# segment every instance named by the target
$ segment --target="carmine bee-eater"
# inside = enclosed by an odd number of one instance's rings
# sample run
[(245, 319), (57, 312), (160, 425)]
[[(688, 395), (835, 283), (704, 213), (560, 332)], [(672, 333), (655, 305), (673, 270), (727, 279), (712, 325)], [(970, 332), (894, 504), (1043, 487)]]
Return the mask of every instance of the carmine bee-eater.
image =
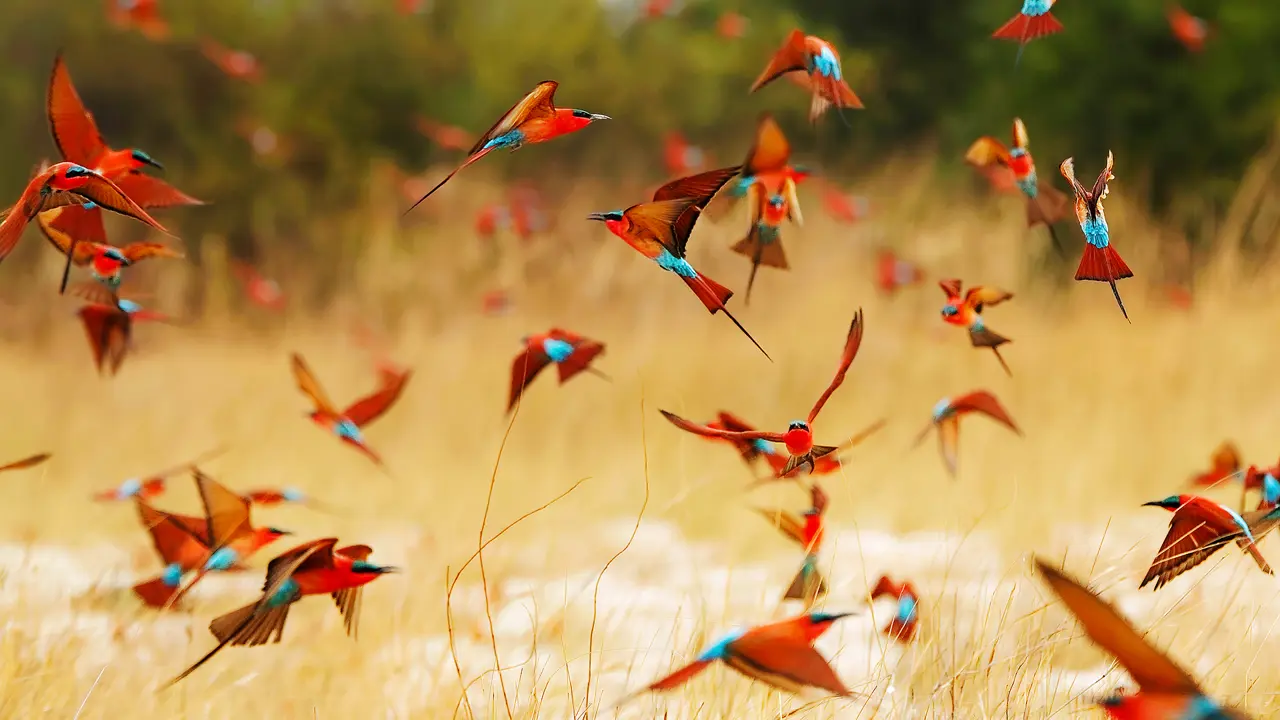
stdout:
[(558, 328), (554, 328), (543, 334), (528, 336), (522, 339), (524, 349), (515, 358), (512, 365), (508, 409), (508, 414), (514, 409), (525, 388), (549, 364), (556, 364), (561, 385), (581, 372), (590, 372), (607, 380), (607, 376), (590, 366), (591, 362), (605, 351), (604, 344)]
[(695, 270), (686, 258), (687, 242), (702, 210), (725, 184), (739, 173), (740, 167), (735, 166), (706, 172), (667, 183), (656, 191), (651, 202), (634, 205), (625, 210), (590, 214), (587, 219), (603, 222), (609, 230), (643, 255), (657, 263), (661, 268), (680, 277), (711, 314), (722, 311), (767, 358), (767, 353), (725, 306), (733, 295), (731, 291)]
[(1250, 716), (1233, 708), (1219, 704), (1206, 696), (1193, 679), (1163, 653), (1151, 646), (1116, 609), (1092, 591), (1037, 558), (1036, 565), (1043, 578), (1076, 618), (1092, 641), (1113, 656), (1138, 685), (1138, 693), (1110, 695), (1097, 703), (1115, 720), (1251, 720)]
[(958, 446), (960, 417), (975, 412), (988, 417), (1003, 425), (1021, 437), (1022, 432), (993, 394), (984, 390), (978, 390), (953, 398), (943, 398), (933, 408), (931, 421), (916, 438), (913, 447), (918, 446), (928, 435), (932, 429), (937, 428), (940, 453), (952, 477), (956, 476), (958, 460)]
[(1224, 440), (1213, 452), (1210, 458), (1211, 465), (1209, 470), (1197, 474), (1190, 479), (1190, 484), (1197, 486), (1212, 486), (1221, 483), (1241, 471), (1243, 464), (1237, 447), (1230, 440)]
[(1168, 3), (1166, 11), (1167, 16), (1173, 36), (1189, 51), (1193, 53), (1199, 53), (1203, 50), (1212, 30), (1208, 23), (1203, 19), (1193, 15), (1176, 3)]
[(832, 381), (810, 410), (806, 420), (795, 420), (790, 423), (786, 432), (780, 433), (764, 431), (732, 432), (694, 423), (664, 410), (660, 411), (667, 419), (679, 428), (689, 432), (707, 437), (747, 441), (759, 439), (775, 443), (784, 443), (790, 456), (780, 475), (787, 475), (797, 467), (806, 466), (813, 470), (816, 460), (838, 450), (838, 446), (815, 445), (813, 438), (812, 425), (828, 400), (844, 381), (847, 372), (859, 349), (863, 333), (863, 316), (860, 308), (855, 315), (849, 328), (839, 367)]
[(281, 640), (289, 609), (293, 603), (308, 595), (331, 595), (343, 618), (347, 633), (354, 638), (357, 630), (362, 587), (383, 574), (398, 572), (398, 568), (378, 565), (368, 562), (372, 549), (361, 544), (335, 549), (337, 538), (325, 538), (306, 543), (290, 550), (273, 559), (268, 566), (262, 597), (253, 603), (214, 619), (209, 626), (218, 643), (211, 651), (165, 685), (162, 689), (171, 686), (186, 677), (226, 646), (257, 646)]
[(839, 55), (831, 44), (815, 36), (806, 36), (800, 29), (794, 29), (752, 86), (750, 92), (754, 92), (781, 76), (794, 72), (803, 74), (812, 92), (809, 120), (814, 123), (829, 107), (863, 109), (863, 104), (844, 79)]
[(201, 38), (200, 43), (201, 50), (205, 57), (227, 76), (231, 78), (251, 83), (259, 83), (262, 78), (262, 68), (258, 60), (251, 54), (245, 51), (235, 50), (222, 45), (208, 38)]
[(804, 552), (804, 558), (801, 567), (782, 598), (803, 601), (806, 610), (811, 608), (818, 597), (827, 593), (827, 584), (816, 567), (816, 563), (823, 536), (823, 519), (829, 498), (815, 480), (810, 488), (811, 506), (798, 516), (784, 510), (756, 508), (756, 511), (785, 535), (800, 545)]
[(830, 613), (814, 611), (777, 622), (729, 632), (704, 651), (691, 663), (652, 683), (639, 692), (672, 690), (686, 683), (716, 661), (720, 661), (747, 677), (788, 692), (798, 693), (807, 687), (818, 688), (840, 696), (853, 695), (813, 646), (813, 642), (830, 628), (834, 622), (853, 613)]
[(225, 448), (219, 447), (194, 459), (169, 468), (140, 477), (135, 477), (124, 480), (117, 487), (95, 493), (91, 499), (100, 502), (120, 501), (138, 497), (149, 500), (160, 495), (166, 490), (166, 483), (169, 478), (179, 473), (194, 469), (197, 464), (213, 458), (225, 452)]
[(888, 637), (904, 644), (911, 643), (917, 630), (919, 619), (919, 594), (908, 580), (900, 585), (894, 582), (885, 574), (878, 581), (870, 593), (870, 600), (874, 601), (882, 597), (889, 597), (897, 602), (894, 616), (882, 631)]
[(412, 372), (407, 370), (401, 373), (380, 373), (380, 386), (374, 393), (358, 400), (341, 412), (337, 410), (301, 356), (295, 353), (291, 359), (293, 373), (298, 389), (312, 401), (314, 408), (308, 415), (314, 423), (336, 435), (340, 440), (358, 450), (378, 465), (383, 465), (381, 457), (365, 444), (362, 428), (382, 416), (398, 399)]
[(148, 504), (142, 495), (133, 495), (140, 521), (151, 537), (153, 545), (165, 569), (158, 576), (135, 584), (132, 589), (137, 596), (149, 607), (160, 609), (171, 607), (184, 575), (200, 567), (208, 557), (211, 549), (207, 541), (209, 534), (207, 522), (203, 517), (185, 516), (161, 511)]
[(1065, 27), (1051, 14), (1051, 9), (1057, 0), (1023, 0), (1021, 11), (992, 34), (992, 38), (1011, 40), (1019, 43), (1018, 55), (1015, 64), (1019, 61), (1026, 44), (1032, 40), (1062, 31)]
[(1068, 158), (1061, 163), (1060, 171), (1073, 187), (1075, 194), (1075, 213), (1087, 242), (1075, 276), (1075, 280), (1108, 282), (1118, 305), (1127, 321), (1128, 317), (1116, 285), (1117, 280), (1133, 277), (1133, 273), (1111, 244), (1103, 203), (1109, 192), (1108, 182), (1115, 177), (1112, 171), (1114, 163), (1113, 155), (1109, 150), (1105, 167), (1099, 175), (1091, 189), (1085, 189), (1075, 177), (1073, 158)]
[(786, 271), (789, 267), (781, 242), (781, 225), (784, 220), (790, 220), (798, 226), (804, 224), (796, 191), (796, 183), (808, 176), (807, 170), (790, 166), (790, 146), (780, 127), (769, 113), (764, 113), (758, 122), (756, 138), (742, 167), (742, 177), (738, 184), (739, 188), (745, 185), (751, 216), (749, 230), (746, 237), (730, 248), (735, 252), (750, 258), (752, 265), (748, 280), (745, 303), (748, 304), (756, 273), (762, 264)]
[(1061, 244), (1053, 225), (1066, 217), (1069, 201), (1066, 195), (1039, 179), (1029, 148), (1029, 136), (1021, 118), (1015, 118), (1013, 122), (1013, 145), (1007, 149), (996, 137), (982, 136), (972, 144), (965, 155), (966, 162), (980, 168), (996, 165), (1006, 167), (1012, 172), (1016, 185), (1027, 199), (1026, 215), (1028, 228), (1042, 223), (1048, 230), (1052, 241), (1059, 252), (1065, 254), (1065, 249)]
[(900, 289), (921, 282), (924, 278), (924, 273), (918, 266), (911, 262), (902, 258), (892, 250), (886, 248), (878, 251), (877, 256), (875, 284), (882, 293), (888, 296), (893, 296)]
[[(187, 205), (200, 205), (204, 203), (181, 192), (164, 181), (142, 172), (145, 167), (163, 169), (161, 165), (145, 152), (132, 148), (114, 150), (105, 143), (92, 116), (79, 96), (61, 54), (55, 58), (47, 92), (46, 111), (52, 135), (63, 160), (91, 169), (116, 184), (122, 193), (142, 208), (162, 208)], [(68, 205), (41, 213), (37, 219), (40, 229), (68, 259), (64, 274), (61, 291), (65, 291), (70, 264), (89, 265), (99, 279), (115, 279), (117, 287), (120, 268), (147, 257), (181, 257), (163, 246), (151, 243), (140, 243), (121, 249), (108, 244), (100, 208), (90, 203)]]
[(143, 309), (139, 304), (129, 299), (119, 298), (101, 286), (89, 285), (73, 285), (73, 293), (91, 301), (77, 311), (85, 330), (98, 374), (116, 375), (125, 357), (132, 348), (132, 330), (134, 321), (151, 321), (168, 322), (171, 318), (161, 313)]
[(40, 453), (0, 466), (0, 473), (21, 470), (35, 467), (45, 462), (52, 457), (51, 453)]
[(22, 195), (15, 205), (0, 213), (0, 262), (4, 259), (15, 247), (28, 223), (40, 213), (57, 208), (89, 204), (132, 217), (166, 234), (167, 230), (149, 215), (114, 183), (102, 175), (73, 162), (62, 162), (50, 166), (38, 174), (29, 182)]
[(159, 0), (106, 0), (107, 15), (110, 22), (121, 28), (135, 28), (150, 40), (157, 41), (167, 38), (169, 34), (169, 25), (159, 13)]
[(1158, 590), (1173, 579), (1203, 562), (1215, 552), (1233, 541), (1251, 556), (1261, 570), (1268, 574), (1274, 574), (1254, 541), (1280, 521), (1280, 512), (1271, 517), (1271, 511), (1258, 511), (1242, 514), (1204, 497), (1182, 494), (1143, 504), (1163, 508), (1173, 513), (1165, 539), (1139, 587), (1143, 587), (1154, 581), (1154, 589)]
[(559, 136), (579, 131), (595, 121), (612, 119), (607, 115), (595, 114), (582, 110), (567, 108), (557, 108), (554, 104), (554, 94), (558, 86), (557, 81), (543, 81), (501, 117), (475, 144), (462, 164), (451, 172), (433, 188), (420, 198), (405, 214), (410, 212), (445, 184), (458, 172), (493, 151), (499, 149), (517, 150), (527, 144), (544, 142)]
[(756, 481), (748, 489), (783, 480), (798, 480), (803, 469), (811, 476), (818, 476), (832, 474), (840, 471), (846, 459), (841, 456), (846, 451), (860, 444), (886, 424), (886, 419), (881, 419), (857, 433), (830, 453), (815, 459), (813, 466), (807, 469), (797, 466), (787, 472), (788, 455), (772, 449), (769, 444), (770, 450), (763, 455), (774, 474)]
[(297, 488), (290, 487), (283, 488), (257, 489), (244, 492), (242, 496), (254, 505), (271, 506), (282, 504), (296, 504), (327, 512), (327, 505), (323, 504)]
[(1012, 375), (1011, 371), (1000, 352), (999, 347), (1012, 341), (988, 329), (985, 325), (982, 313), (986, 307), (992, 307), (1011, 299), (1013, 294), (999, 289), (980, 286), (971, 287), (961, 295), (963, 286), (960, 279), (948, 279), (938, 282), (941, 288), (947, 296), (947, 300), (941, 310), (942, 319), (947, 323), (966, 328), (973, 348), (990, 348), (1007, 374)]
[(209, 550), (195, 567), (195, 574), (189, 583), (180, 589), (166, 602), (166, 606), (173, 606), (209, 572), (225, 572), (247, 560), (259, 550), (289, 532), (270, 527), (253, 528), (251, 521), (251, 501), (227, 488), (195, 467), (191, 467), (193, 477), (205, 510), (205, 536), (200, 539)]

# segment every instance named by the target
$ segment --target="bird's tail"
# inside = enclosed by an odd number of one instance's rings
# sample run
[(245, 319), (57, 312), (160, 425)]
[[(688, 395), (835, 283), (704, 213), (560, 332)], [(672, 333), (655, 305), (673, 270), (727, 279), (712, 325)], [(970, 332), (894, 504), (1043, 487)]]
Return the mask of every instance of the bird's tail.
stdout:
[(1117, 280), (1133, 277), (1132, 271), (1110, 244), (1100, 248), (1086, 243), (1084, 251), (1075, 276), (1076, 280), (1108, 282), (1118, 305), (1127, 321), (1127, 311), (1124, 306), (1116, 285)]
[(150, 580), (133, 586), (133, 591), (147, 606), (158, 609), (172, 607), (178, 594), (178, 586), (169, 584), (162, 574)]
[(784, 599), (799, 600), (805, 603), (806, 607), (811, 606), (818, 596), (827, 594), (827, 586), (825, 580), (815, 566), (815, 559), (811, 555), (806, 557), (804, 562), (792, 581), (784, 595)]
[(221, 642), (228, 642), (238, 629), (246, 625), (257, 608), (257, 603), (255, 602), (217, 617), (210, 622), (209, 628), (213, 635)]
[(749, 275), (745, 299), (745, 304), (749, 305), (749, 301), (754, 283), (754, 279), (761, 265), (766, 265), (784, 270), (789, 268), (781, 242), (778, 230), (774, 228), (769, 228), (772, 237), (766, 240), (765, 235), (758, 223), (753, 224), (747, 236), (732, 247), (733, 251), (746, 256), (752, 260), (752, 266)]
[(1237, 544), (1247, 553), (1252, 557), (1262, 571), (1268, 574), (1274, 574), (1271, 568), (1265, 559), (1261, 554), (1255, 542), (1251, 541), (1249, 538), (1242, 535), (1237, 540)]
[(993, 38), (1012, 40), (1025, 44), (1032, 40), (1062, 31), (1064, 27), (1049, 11), (1041, 15), (1030, 16), (1019, 13), (992, 34)]
[(713, 314), (722, 310), (726, 310), (725, 303), (734, 295), (731, 291), (708, 277), (700, 273), (696, 273), (693, 277), (680, 276), (704, 305), (709, 312)]

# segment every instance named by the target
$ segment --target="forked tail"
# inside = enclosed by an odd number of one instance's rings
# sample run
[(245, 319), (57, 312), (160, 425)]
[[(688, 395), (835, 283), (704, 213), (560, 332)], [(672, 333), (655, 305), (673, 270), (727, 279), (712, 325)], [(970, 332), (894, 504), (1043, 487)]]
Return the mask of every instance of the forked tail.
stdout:
[(1037, 16), (1030, 16), (1020, 13), (994, 32), (992, 36), (994, 38), (1018, 41), (1023, 46), (1032, 40), (1062, 31), (1064, 27), (1049, 11)]
[(785, 270), (789, 268), (781, 242), (780, 236), (775, 236), (772, 240), (764, 241), (758, 225), (753, 225), (747, 236), (732, 247), (733, 251), (751, 258), (752, 265), (749, 275), (744, 305), (748, 305), (756, 275), (760, 266), (765, 265)]
[(1133, 277), (1132, 271), (1110, 244), (1100, 248), (1087, 243), (1075, 276), (1076, 280), (1108, 282), (1118, 305), (1127, 321), (1129, 321), (1126, 310), (1116, 284), (1117, 280)]

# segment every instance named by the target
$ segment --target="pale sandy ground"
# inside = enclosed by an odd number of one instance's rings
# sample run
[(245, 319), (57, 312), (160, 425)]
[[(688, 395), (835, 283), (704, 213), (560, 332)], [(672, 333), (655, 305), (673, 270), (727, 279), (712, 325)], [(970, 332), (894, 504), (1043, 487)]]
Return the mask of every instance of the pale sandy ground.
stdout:
[[(1011, 198), (963, 214), (935, 206), (912, 184), (897, 184), (891, 205), (871, 191), (883, 218), (851, 229), (830, 224), (811, 200), (805, 228), (788, 231), (793, 273), (760, 272), (754, 305), (737, 313), (776, 360), (771, 365), (722, 318), (705, 315), (681, 284), (650, 267), (600, 227), (574, 222), (597, 203), (577, 203), (562, 212), (564, 231), (486, 271), (468, 235), (425, 227), (413, 254), (375, 222), (353, 284), (360, 298), (315, 320), (296, 313), (285, 323), (226, 316), (211, 293), (213, 319), (193, 326), (140, 328), (137, 353), (112, 382), (95, 377), (67, 304), (40, 315), (40, 343), (14, 330), (0, 352), (0, 395), (11, 417), (0, 437), (0, 460), (51, 450), (47, 467), (0, 479), (0, 718), (367, 718), (467, 717), (459, 702), (464, 682), (474, 717), (528, 717), (614, 716), (613, 701), (687, 659), (720, 631), (792, 613), (777, 600), (801, 558), (792, 546), (746, 508), (752, 504), (804, 509), (805, 494), (787, 485), (745, 495), (748, 476), (732, 451), (681, 433), (660, 418), (658, 407), (704, 419), (723, 407), (770, 426), (803, 415), (830, 378), (849, 317), (861, 305), (868, 325), (862, 353), (818, 423), (818, 440), (837, 441), (882, 416), (890, 423), (828, 481), (831, 528), (821, 562), (833, 586), (825, 608), (860, 610), (817, 643), (849, 685), (870, 697), (849, 700), (794, 699), (716, 669), (673, 695), (633, 699), (618, 718), (868, 718), (1101, 716), (1087, 701), (1128, 681), (1086, 642), (1029, 568), (1032, 552), (1058, 560), (1099, 588), (1217, 695), (1267, 716), (1280, 675), (1274, 632), (1280, 586), (1232, 548), (1157, 594), (1135, 587), (1165, 531), (1166, 513), (1138, 505), (1178, 491), (1224, 435), (1236, 439), (1250, 462), (1274, 462), (1280, 374), (1275, 373), (1273, 281), (1243, 272), (1230, 255), (1206, 269), (1191, 313), (1168, 309), (1152, 286), (1162, 271), (1150, 246), (1157, 233), (1117, 201), (1109, 213), (1122, 252), (1140, 275), (1121, 284), (1134, 324), (1125, 324), (1103, 284), (1048, 286), (1028, 281), (1026, 256), (1046, 241), (1021, 227), (1021, 206)], [(161, 617), (141, 609), (126, 588), (159, 569), (130, 507), (91, 504), (87, 494), (220, 445), (230, 450), (205, 468), (232, 487), (298, 485), (341, 510), (336, 516), (298, 508), (258, 510), (257, 520), (296, 531), (299, 541), (330, 535), (375, 547), (374, 559), (406, 568), (368, 587), (358, 641), (346, 638), (330, 602), (311, 599), (295, 608), (281, 646), (228, 650), (171, 691), (154, 690), (212, 645), (207, 620), (254, 598), (262, 571), (211, 578), (193, 595), (187, 612)], [(615, 382), (585, 376), (558, 388), (552, 375), (538, 378), (525, 397), (499, 467), (486, 537), (586, 477), (579, 489), (493, 544), (485, 554), (494, 639), (475, 562), (451, 598), (459, 672), (449, 651), (445, 581), (475, 551), (488, 482), (507, 421), (502, 416), (509, 366), (521, 336), (559, 324), (609, 343), (599, 365)], [(391, 470), (384, 474), (307, 423), (288, 374), (287, 353), (301, 351), (340, 403), (370, 388), (369, 360), (348, 338), (347, 319), (356, 309), (391, 331), (393, 356), (417, 371), (401, 403), (368, 431)], [(937, 318), (942, 295), (931, 282), (886, 300), (869, 283), (874, 247), (882, 242), (909, 252), (932, 274), (1004, 286), (1018, 297), (987, 313), (988, 325), (1016, 340), (1006, 353), (1014, 378)], [(1022, 439), (980, 419), (963, 426), (960, 477), (949, 480), (931, 443), (912, 452), (909, 444), (939, 397), (981, 387), (996, 392), (1025, 431)], [(864, 592), (883, 571), (915, 582), (923, 593), (920, 643), (905, 652), (877, 634), (890, 608), (864, 606)], [(735, 288), (745, 281), (746, 261), (723, 251), (738, 233), (727, 223), (698, 230), (691, 258), (710, 275)], [(473, 308), (493, 277), (514, 287), (515, 313), (483, 318)], [(193, 512), (190, 482), (179, 480), (157, 506)], [(649, 501), (634, 541), (599, 580), (601, 569), (626, 543), (646, 495)], [(181, 290), (159, 288), (155, 305)], [(501, 665), (507, 702), (492, 670)], [(1235, 487), (1212, 495), (1234, 503)], [(1074, 249), (1080, 235), (1059, 227)]]

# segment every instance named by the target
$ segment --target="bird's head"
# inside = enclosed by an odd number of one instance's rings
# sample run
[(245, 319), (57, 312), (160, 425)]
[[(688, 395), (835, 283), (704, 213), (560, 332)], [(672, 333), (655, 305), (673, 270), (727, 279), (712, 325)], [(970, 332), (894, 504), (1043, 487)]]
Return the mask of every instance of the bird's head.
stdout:
[(399, 567), (389, 566), (382, 566), (361, 560), (356, 560), (352, 562), (351, 572), (356, 573), (378, 575), (382, 574), (395, 573), (400, 571)]
[(557, 122), (562, 132), (573, 132), (579, 130), (596, 121), (613, 119), (606, 115), (592, 113), (579, 109), (559, 109)]
[(623, 211), (616, 210), (602, 213), (591, 213), (587, 219), (603, 222), (614, 234), (625, 238), (630, 224)]
[(792, 420), (788, 426), (788, 431), (809, 431), (810, 429), (808, 423), (802, 420)]
[(1170, 510), (1177, 510), (1184, 504), (1188, 497), (1184, 495), (1173, 495), (1161, 500), (1144, 503), (1143, 506), (1152, 506), (1161, 507)]
[(131, 264), (129, 260), (120, 249), (113, 247), (108, 247), (102, 251), (102, 256), (122, 264), (125, 265)]
[(150, 166), (158, 170), (164, 170), (164, 166), (154, 159), (148, 154), (141, 150), (135, 149), (131, 151), (131, 159), (140, 165)]
[(945, 318), (956, 316), (959, 311), (956, 305), (948, 303), (941, 308), (941, 315)]
[(265, 540), (269, 542), (286, 535), (293, 535), (291, 531), (284, 530), (272, 527), (261, 528), (261, 533)]
[(70, 179), (83, 178), (95, 175), (93, 171), (76, 164), (69, 164), (62, 172), (63, 177)]

